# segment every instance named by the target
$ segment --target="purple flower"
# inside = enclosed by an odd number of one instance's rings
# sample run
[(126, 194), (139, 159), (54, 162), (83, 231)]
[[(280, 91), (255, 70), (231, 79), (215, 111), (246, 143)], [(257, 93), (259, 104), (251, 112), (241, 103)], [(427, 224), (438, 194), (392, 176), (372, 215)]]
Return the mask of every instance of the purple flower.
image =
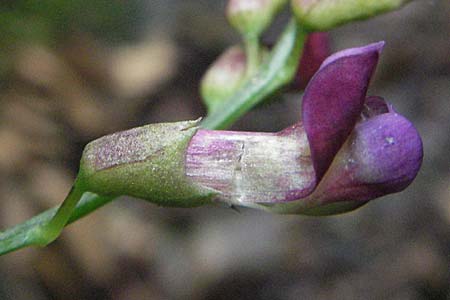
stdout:
[(419, 170), (422, 160), (422, 142), (417, 131), (409, 121), (393, 110), (392, 106), (379, 97), (367, 97), (366, 93), (384, 44), (380, 42), (363, 47), (344, 50), (326, 58), (306, 87), (302, 107), (302, 121), (278, 133), (243, 132), (207, 130), (198, 129), (196, 121), (154, 124), (117, 133), (96, 140), (87, 145), (82, 158), (79, 178), (88, 191), (109, 196), (128, 195), (142, 198), (161, 205), (189, 207), (215, 202), (220, 202), (257, 208), (280, 213), (298, 213), (316, 215), (334, 214), (354, 209), (377, 197), (403, 190), (412, 182)]
[(339, 213), (354, 209), (377, 197), (403, 190), (412, 182), (419, 170), (423, 155), (421, 139), (417, 131), (409, 121), (394, 111), (392, 107), (381, 98), (366, 96), (370, 80), (374, 72), (384, 43), (380, 42), (361, 47), (344, 50), (327, 58), (307, 86), (303, 98), (302, 121), (278, 133), (259, 133), (224, 131), (199, 130), (192, 139), (187, 150), (186, 161), (186, 174), (194, 183), (217, 191), (216, 200), (238, 205), (259, 208), (280, 213), (297, 213), (319, 215)]

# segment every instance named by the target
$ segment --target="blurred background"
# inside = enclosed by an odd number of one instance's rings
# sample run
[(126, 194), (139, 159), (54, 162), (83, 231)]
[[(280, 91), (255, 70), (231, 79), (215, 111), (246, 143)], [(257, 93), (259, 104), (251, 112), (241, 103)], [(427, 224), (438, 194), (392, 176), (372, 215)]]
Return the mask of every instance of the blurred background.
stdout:
[[(417, 180), (404, 192), (377, 200), (352, 213), (324, 218), (274, 215), (240, 208), (240, 213), (222, 206), (191, 209), (167, 209), (134, 199), (122, 198), (67, 228), (60, 239), (44, 249), (26, 249), (0, 258), (0, 299), (115, 299), (194, 299), (201, 300), (224, 299), (450, 299), (450, 0), (418, 0), (397, 11), (366, 21), (344, 26), (330, 32), (333, 51), (381, 40), (387, 42), (370, 93), (383, 96), (416, 125), (424, 140), (425, 159)], [(4, 229), (61, 202), (71, 187), (84, 145), (92, 139), (111, 132), (153, 122), (194, 119), (205, 114), (198, 92), (199, 80), (209, 65), (228, 46), (239, 42), (239, 36), (227, 25), (224, 15), (225, 0), (104, 0), (44, 1), (2, 0), (0, 6), (0, 227)], [(289, 94), (278, 101), (256, 108), (235, 125), (233, 129), (275, 131), (299, 120), (301, 94)], [(285, 11), (265, 38), (272, 41), (289, 17)]]

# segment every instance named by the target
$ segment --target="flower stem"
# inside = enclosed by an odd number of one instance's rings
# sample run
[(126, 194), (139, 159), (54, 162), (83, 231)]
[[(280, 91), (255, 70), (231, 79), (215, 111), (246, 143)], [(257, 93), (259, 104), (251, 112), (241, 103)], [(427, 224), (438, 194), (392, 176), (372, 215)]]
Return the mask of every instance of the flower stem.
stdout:
[[(29, 246), (43, 246), (53, 237), (46, 234), (45, 226), (51, 223), (53, 218), (56, 217), (56, 221), (52, 224), (63, 224), (64, 218), (62, 217), (57, 217), (58, 207), (53, 207), (21, 224), (15, 226), (5, 231), (0, 233), (0, 255), (1, 255)], [(81, 197), (70, 215), (68, 213), (69, 211), (65, 205), (63, 216), (65, 217), (69, 215), (69, 218), (63, 226), (70, 224), (85, 216), (91, 212), (112, 201), (115, 197), (101, 196), (89, 192), (85, 192)], [(72, 198), (69, 201), (72, 205), (78, 194), (70, 193), (67, 198)], [(60, 206), (63, 207), (65, 202)]]
[[(250, 67), (250, 69), (255, 68), (254, 72), (237, 92), (228, 101), (224, 101), (224, 105), (206, 117), (202, 123), (202, 127), (212, 129), (221, 129), (226, 128), (257, 104), (286, 84), (291, 81), (295, 74), (304, 43), (305, 33), (293, 19), (287, 26), (267, 62), (258, 68)], [(97, 195), (86, 191), (81, 182), (76, 181), (73, 188), (60, 207), (50, 209), (36, 216), (21, 224), (0, 233), (0, 255), (29, 246), (44, 246), (56, 239), (65, 226), (81, 218), (107, 203), (115, 199), (115, 197)], [(259, 46), (249, 45), (250, 59), (259, 59)]]
[(75, 208), (77, 204), (81, 199), (85, 191), (81, 187), (76, 180), (72, 188), (66, 198), (58, 209), (55, 214), (50, 221), (47, 222), (41, 227), (42, 233), (43, 231), (41, 244), (44, 246), (53, 241), (60, 233), (64, 227), (67, 223)]
[(222, 104), (203, 120), (201, 127), (208, 129), (225, 129), (256, 105), (292, 80), (295, 74), (302, 51), (306, 33), (295, 20), (291, 20), (284, 31), (267, 61), (256, 71), (254, 75), (246, 79), (242, 86), (238, 91)]
[(248, 36), (250, 37), (245, 37), (244, 41), (247, 60), (246, 74), (246, 78), (249, 78), (255, 74), (260, 64), (261, 57), (259, 39), (257, 36)]

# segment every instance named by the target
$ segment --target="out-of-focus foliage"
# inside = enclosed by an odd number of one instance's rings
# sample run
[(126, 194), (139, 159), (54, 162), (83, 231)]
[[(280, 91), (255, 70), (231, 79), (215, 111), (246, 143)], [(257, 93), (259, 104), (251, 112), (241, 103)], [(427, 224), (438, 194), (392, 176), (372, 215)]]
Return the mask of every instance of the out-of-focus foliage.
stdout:
[(125, 1), (115, 0), (73, 0), (69, 1), (63, 0), (44, 0), (40, 1), (28, 0), (2, 0), (0, 4), (0, 76), (7, 66), (8, 56), (14, 51), (15, 47), (21, 44), (33, 42), (49, 44), (55, 46), (71, 32), (88, 32), (103, 40), (115, 41), (134, 38), (135, 20), (139, 10), (138, 0)]
[(134, 18), (139, 11), (139, 7), (137, 1), (101, 0), (92, 1), (88, 0), (75, 0), (71, 1), (59, 0), (45, 0), (41, 1), (25, 0), (5, 0), (0, 3), (0, 33), (2, 37), (1, 44), (6, 45), (23, 40), (42, 40), (54, 43), (56, 42), (55, 38), (60, 38), (70, 31), (77, 31), (90, 32), (103, 39), (128, 39), (133, 36)]

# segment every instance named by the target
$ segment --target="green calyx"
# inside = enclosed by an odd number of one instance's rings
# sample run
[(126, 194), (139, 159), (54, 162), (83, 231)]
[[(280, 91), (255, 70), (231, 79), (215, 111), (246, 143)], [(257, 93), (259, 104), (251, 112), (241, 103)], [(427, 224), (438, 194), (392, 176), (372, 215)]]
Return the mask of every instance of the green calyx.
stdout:
[(191, 182), (185, 175), (185, 158), (186, 150), (191, 139), (198, 129), (197, 125), (199, 121), (186, 121), (183, 122), (152, 124), (109, 135), (96, 140), (88, 144), (85, 149), (81, 161), (79, 179), (88, 191), (102, 195), (117, 196), (126, 195), (144, 199), (162, 206), (185, 207), (194, 207), (209, 203), (216, 191), (201, 187)]
[(339, 25), (347, 23), (354, 20), (362, 20), (386, 12), (399, 8), (402, 5), (410, 1), (411, 0), (324, 0), (292, 0), (292, 8), (298, 20), (311, 31), (325, 31), (333, 28)]

